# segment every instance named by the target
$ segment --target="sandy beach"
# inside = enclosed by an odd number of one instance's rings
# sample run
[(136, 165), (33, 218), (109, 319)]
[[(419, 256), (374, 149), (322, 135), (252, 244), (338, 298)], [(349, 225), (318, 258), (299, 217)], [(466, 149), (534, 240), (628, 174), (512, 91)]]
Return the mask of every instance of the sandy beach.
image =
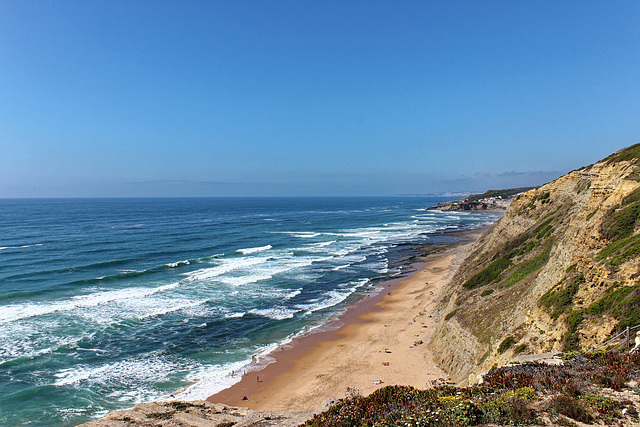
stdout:
[(284, 348), (271, 354), (277, 360), (260, 371), (247, 373), (238, 384), (208, 398), (209, 401), (261, 410), (296, 411), (315, 410), (324, 406), (328, 400), (344, 398), (354, 393), (366, 395), (385, 385), (409, 385), (419, 388), (426, 388), (437, 378), (446, 378), (446, 374), (436, 366), (426, 344), (432, 335), (436, 304), (441, 290), (465, 256), (470, 245), (485, 230), (475, 230), (464, 234), (465, 242), (444, 249), (427, 257), (416, 272), (405, 278), (384, 284), (385, 288), (380, 294), (361, 300), (336, 321), (341, 325), (337, 330), (314, 333), (297, 339), (290, 348)]

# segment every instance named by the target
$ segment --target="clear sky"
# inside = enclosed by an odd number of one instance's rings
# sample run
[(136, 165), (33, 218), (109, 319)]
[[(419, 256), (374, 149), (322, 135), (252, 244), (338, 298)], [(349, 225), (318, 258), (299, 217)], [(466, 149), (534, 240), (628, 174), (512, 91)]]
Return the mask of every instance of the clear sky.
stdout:
[(0, 197), (344, 195), (380, 195), (451, 191), (470, 191), (541, 184), (640, 140), (640, 1), (594, 1), (447, 1), (249, 0), (165, 1), (119, 0), (35, 1), (0, 0)]

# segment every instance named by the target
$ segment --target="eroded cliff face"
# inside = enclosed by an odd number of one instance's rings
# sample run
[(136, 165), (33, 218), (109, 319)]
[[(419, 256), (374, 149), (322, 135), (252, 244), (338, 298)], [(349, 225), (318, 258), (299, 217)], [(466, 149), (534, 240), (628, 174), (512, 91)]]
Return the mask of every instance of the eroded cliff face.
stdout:
[(513, 360), (514, 355), (589, 348), (604, 341), (617, 330), (640, 323), (640, 291), (637, 278), (640, 274), (640, 181), (640, 143), (616, 153), (596, 164), (570, 173), (537, 189), (522, 194), (515, 199), (503, 217), (474, 244), (469, 255), (445, 289), (440, 305), (439, 323), (430, 344), (438, 363), (459, 384), (476, 383), (480, 374)]

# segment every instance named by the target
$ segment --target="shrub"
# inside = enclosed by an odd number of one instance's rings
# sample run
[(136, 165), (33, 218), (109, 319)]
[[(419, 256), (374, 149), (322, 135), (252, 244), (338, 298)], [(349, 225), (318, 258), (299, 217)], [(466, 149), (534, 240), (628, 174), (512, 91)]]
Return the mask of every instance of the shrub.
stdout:
[(495, 291), (492, 289), (488, 289), (486, 290), (481, 293), (481, 297), (484, 297), (489, 295), (493, 293)]
[(487, 285), (497, 280), (502, 272), (511, 266), (511, 259), (508, 255), (499, 258), (491, 263), (491, 264), (473, 276), (464, 283), (463, 286), (468, 289), (474, 289), (474, 288)]
[(561, 414), (578, 421), (589, 424), (593, 421), (593, 416), (589, 413), (585, 407), (580, 401), (565, 395), (559, 395), (551, 398), (545, 406), (548, 411), (552, 413)]
[(618, 415), (617, 412), (621, 407), (623, 405), (621, 403), (603, 395), (599, 394), (586, 394), (579, 397), (580, 401), (589, 408), (596, 411), (601, 414), (606, 415)]
[[(303, 425), (320, 427), (383, 426), (440, 426), (541, 424), (534, 409), (547, 410), (556, 424), (566, 423), (560, 414), (580, 422), (589, 423), (598, 420), (609, 424), (613, 417), (617, 417), (622, 406), (628, 404), (614, 401), (593, 391), (595, 387), (611, 387), (611, 378), (615, 378), (615, 383), (623, 385), (640, 369), (640, 355), (601, 353), (584, 355), (576, 354), (566, 355), (564, 366), (551, 366), (540, 363), (530, 363), (502, 367), (485, 376), (483, 385), (467, 388), (458, 388), (444, 385), (425, 390), (404, 386), (389, 386), (377, 390), (369, 396), (343, 399), (308, 421)], [(553, 396), (546, 402), (541, 402), (540, 396)], [(631, 404), (628, 414), (636, 414)]]
[(531, 401), (537, 397), (535, 390), (531, 387), (522, 387), (510, 392), (506, 392), (502, 397), (503, 401), (507, 401), (514, 398), (518, 398), (527, 401)]
[(638, 163), (640, 159), (640, 144), (635, 144), (631, 146), (612, 154), (603, 160), (609, 163), (614, 163), (622, 161), (630, 161)]
[(564, 351), (571, 351), (579, 349), (579, 339), (577, 331), (584, 318), (584, 310), (576, 310), (578, 311), (573, 311), (568, 314), (565, 319), (565, 323), (567, 326), (567, 331), (563, 337)]
[(552, 243), (548, 242), (540, 254), (529, 260), (523, 262), (516, 266), (514, 270), (505, 282), (505, 286), (510, 286), (516, 283), (544, 267), (547, 263), (549, 259)]
[(515, 338), (512, 336), (508, 336), (510, 337), (505, 338), (500, 344), (498, 348), (498, 353), (501, 354), (503, 353), (510, 348), (515, 341)]
[(601, 232), (604, 237), (612, 241), (617, 241), (617, 240), (629, 237), (635, 232), (636, 225), (640, 219), (640, 189), (636, 189), (625, 198), (617, 209), (613, 209), (608, 212), (605, 217), (602, 225)]
[(580, 288), (580, 285), (584, 284), (586, 281), (583, 275), (575, 276), (565, 287), (561, 285), (566, 281), (566, 277), (560, 284), (560, 289), (553, 288), (546, 292), (540, 299), (540, 303), (546, 307), (549, 308), (553, 307), (553, 311), (551, 314), (552, 318), (556, 319), (565, 312), (568, 307), (573, 303), (573, 298)]
[(525, 343), (523, 343), (515, 347), (514, 352), (514, 354), (518, 354), (521, 353), (526, 350), (527, 346)]
[(446, 321), (450, 320), (457, 312), (459, 310), (455, 309), (447, 314), (444, 319)]
[(521, 398), (515, 397), (508, 402), (506, 409), (506, 414), (508, 417), (510, 425), (532, 424), (537, 418), (535, 410), (529, 407), (525, 401)]
[(586, 314), (601, 316), (605, 313), (620, 320), (616, 327), (617, 331), (621, 331), (628, 326), (632, 326), (640, 324), (640, 285), (626, 286), (616, 286), (614, 285), (606, 291), (602, 298), (590, 305), (586, 310)]

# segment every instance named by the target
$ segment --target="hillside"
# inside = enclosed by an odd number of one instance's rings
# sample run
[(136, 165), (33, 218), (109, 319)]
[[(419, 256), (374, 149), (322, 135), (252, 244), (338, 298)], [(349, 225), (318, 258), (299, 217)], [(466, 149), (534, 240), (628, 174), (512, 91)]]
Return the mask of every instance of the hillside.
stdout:
[(461, 384), (475, 384), (480, 374), (507, 363), (519, 354), (586, 349), (604, 341), (612, 334), (630, 325), (640, 324), (640, 286), (637, 279), (640, 275), (640, 233), (640, 143), (614, 154), (595, 164), (572, 172), (552, 182), (517, 196), (501, 220), (492, 226), (473, 246), (468, 257), (445, 289), (440, 305), (440, 322), (430, 345), (441, 367), (446, 370), (454, 381)]

